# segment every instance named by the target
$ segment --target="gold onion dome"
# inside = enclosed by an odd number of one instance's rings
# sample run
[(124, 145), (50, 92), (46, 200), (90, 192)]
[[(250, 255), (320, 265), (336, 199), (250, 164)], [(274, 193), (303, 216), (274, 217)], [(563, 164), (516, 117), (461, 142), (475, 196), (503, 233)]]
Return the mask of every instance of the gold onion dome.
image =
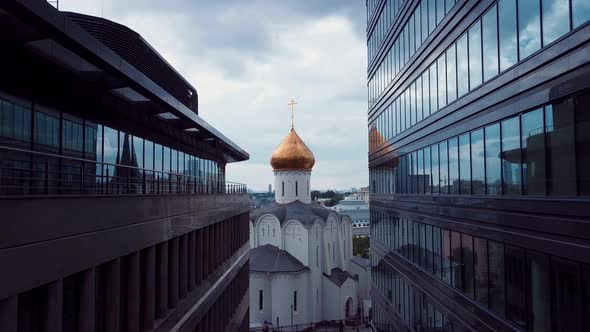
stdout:
[(271, 165), (274, 171), (295, 170), (311, 171), (315, 163), (315, 159), (312, 152), (298, 135), (292, 127), (290, 132), (284, 140), (279, 145), (273, 153), (271, 159)]

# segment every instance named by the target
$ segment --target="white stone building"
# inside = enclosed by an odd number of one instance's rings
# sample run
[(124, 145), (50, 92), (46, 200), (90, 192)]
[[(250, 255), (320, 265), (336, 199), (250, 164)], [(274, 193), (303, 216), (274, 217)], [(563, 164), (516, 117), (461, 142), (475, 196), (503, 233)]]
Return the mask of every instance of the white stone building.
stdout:
[(275, 176), (275, 201), (253, 211), (250, 218), (250, 243), (252, 248), (250, 255), (250, 323), (252, 327), (268, 324), (284, 326), (314, 323), (330, 320), (344, 320), (349, 317), (357, 315), (358, 301), (358, 277), (349, 272), (352, 255), (352, 222), (349, 218), (311, 201), (310, 190), (311, 171), (315, 161), (313, 154), (293, 129), (274, 152), (271, 161)]

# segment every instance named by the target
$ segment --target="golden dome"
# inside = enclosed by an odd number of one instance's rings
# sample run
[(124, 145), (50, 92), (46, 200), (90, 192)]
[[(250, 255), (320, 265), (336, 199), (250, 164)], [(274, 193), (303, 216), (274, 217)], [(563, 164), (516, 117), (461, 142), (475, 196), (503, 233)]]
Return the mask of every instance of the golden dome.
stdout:
[(312, 152), (298, 135), (293, 128), (284, 140), (279, 145), (273, 153), (271, 159), (271, 165), (274, 171), (293, 170), (300, 170), (311, 171), (315, 163), (315, 159)]

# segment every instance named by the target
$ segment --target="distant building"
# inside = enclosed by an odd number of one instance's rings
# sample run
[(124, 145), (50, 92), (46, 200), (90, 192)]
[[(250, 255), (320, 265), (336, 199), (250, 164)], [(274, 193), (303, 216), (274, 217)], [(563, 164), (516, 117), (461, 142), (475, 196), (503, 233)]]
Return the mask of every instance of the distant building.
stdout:
[(370, 219), (369, 206), (366, 202), (362, 200), (356, 199), (357, 195), (356, 197), (354, 194), (346, 197), (336, 205), (331, 208), (342, 214), (348, 215), (351, 219), (353, 223), (353, 228), (366, 227), (370, 227)]
[(272, 193), (272, 184), (268, 184), (268, 193)]
[(365, 272), (357, 269), (357, 276), (350, 273), (352, 253), (352, 222), (349, 217), (340, 215), (336, 211), (326, 208), (311, 200), (310, 191), (311, 171), (315, 161), (312, 153), (293, 129), (273, 154), (271, 161), (275, 176), (275, 201), (252, 212), (250, 218), (250, 243), (252, 247), (250, 255), (250, 327), (260, 327), (271, 323), (274, 327), (314, 323), (323, 321), (346, 320), (358, 315), (360, 298), (357, 293), (359, 277), (368, 278)]
[(353, 196), (355, 199), (364, 201), (367, 205), (369, 202), (369, 186), (360, 188), (360, 191), (353, 192), (351, 196)]

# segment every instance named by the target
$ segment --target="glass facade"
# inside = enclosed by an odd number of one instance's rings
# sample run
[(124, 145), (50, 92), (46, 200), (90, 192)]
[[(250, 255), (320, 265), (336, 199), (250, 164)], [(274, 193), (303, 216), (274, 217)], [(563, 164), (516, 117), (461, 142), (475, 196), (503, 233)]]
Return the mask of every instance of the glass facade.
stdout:
[[(423, 195), (442, 194), (483, 195), (586, 196), (590, 194), (590, 164), (588, 160), (590, 140), (585, 132), (579, 131), (590, 126), (590, 119), (587, 111), (590, 106), (590, 92), (584, 92), (522, 113), (448, 139), (443, 141), (397, 157), (390, 164), (370, 170), (371, 183), (382, 181), (393, 184), (389, 186), (372, 186), (372, 193), (396, 195), (403, 194), (419, 194)], [(414, 154), (424, 155), (424, 151), (430, 151), (432, 158), (415, 159)], [(413, 163), (418, 163), (417, 167), (403, 167)], [(417, 172), (418, 169), (431, 171)]]
[[(571, 4), (566, 0), (498, 0), (471, 26), (413, 82), (395, 97), (369, 124), (369, 131), (376, 130), (383, 139), (370, 141), (369, 152), (375, 152), (388, 141), (399, 135), (425, 118), (488, 81), (507, 69), (569, 32), (571, 25), (569, 11), (572, 10), (572, 18), (584, 17), (588, 20), (587, 14), (589, 5), (579, 3), (574, 0)], [(398, 47), (394, 46), (374, 76), (369, 81), (369, 112), (374, 103), (409, 58), (397, 54)], [(414, 98), (409, 98), (404, 105), (405, 96), (420, 82), (423, 87)], [(400, 61), (406, 59), (400, 66), (384, 66), (385, 63)], [(429, 76), (429, 89), (424, 88), (424, 76)], [(412, 49), (404, 41), (401, 50)], [(387, 115), (401, 113), (401, 117), (391, 117)], [(425, 99), (429, 101), (429, 105), (421, 106)], [(395, 122), (407, 120), (400, 125)], [(420, 115), (416, 114), (419, 110), (423, 111)], [(423, 42), (423, 38), (415, 38)]]
[(224, 168), (223, 164), (155, 143), (127, 132), (119, 130), (66, 113), (39, 107), (32, 109), (0, 98), (0, 167), (2, 171), (0, 178), (0, 187), (4, 193), (36, 194), (47, 193), (164, 193), (197, 192), (221, 192), (225, 190)]

